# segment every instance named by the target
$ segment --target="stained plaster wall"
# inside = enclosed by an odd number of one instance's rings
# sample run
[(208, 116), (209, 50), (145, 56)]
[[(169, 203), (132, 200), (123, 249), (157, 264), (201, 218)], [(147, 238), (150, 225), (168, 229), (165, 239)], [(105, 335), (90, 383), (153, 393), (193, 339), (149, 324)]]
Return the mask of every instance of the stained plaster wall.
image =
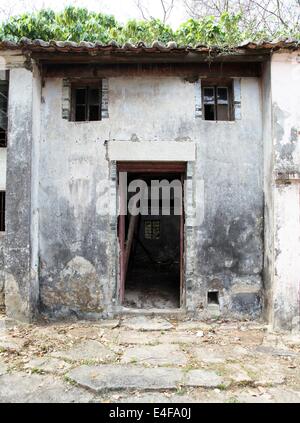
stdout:
[[(0, 307), (4, 305), (4, 250), (5, 238), (5, 234), (4, 232), (0, 232)], [(6, 148), (0, 148), (0, 191), (5, 191), (6, 185)]]
[(5, 259), (5, 302), (7, 316), (19, 320), (30, 321), (37, 312), (39, 290), (38, 274), (37, 223), (37, 214), (36, 210), (37, 202), (36, 189), (38, 182), (37, 167), (37, 156), (36, 152), (39, 146), (40, 112), (41, 94), (40, 96), (41, 83), (38, 70), (34, 65), (32, 69), (26, 69), (22, 67), (16, 67), (10, 70), (8, 121), (7, 176), (6, 183), (6, 239), (4, 261)]
[(272, 296), (274, 269), (274, 185), (274, 164), (273, 141), (272, 108), (271, 75), (271, 63), (269, 62), (263, 65), (262, 86), (263, 120), (263, 134), (264, 156), (264, 207), (265, 211), (264, 216), (264, 269), (263, 273), (264, 295), (264, 316), (268, 322), (271, 320), (272, 304)]
[[(109, 118), (98, 122), (83, 123), (69, 122), (62, 118), (62, 79), (46, 79), (42, 92), (41, 113), (41, 132), (39, 148), (39, 177), (38, 197), (39, 219), (39, 260), (40, 310), (60, 315), (94, 316), (98, 313), (104, 315), (117, 309), (117, 265), (116, 220), (102, 214), (106, 205), (116, 201), (115, 194), (114, 162), (110, 160), (106, 142), (127, 141), (143, 144), (146, 150), (148, 141), (163, 143), (168, 141), (187, 144), (194, 142), (196, 146), (196, 161), (189, 166), (191, 181), (204, 180), (204, 221), (196, 227), (191, 219), (186, 220), (186, 231), (191, 241), (185, 246), (188, 269), (186, 276), (186, 307), (191, 312), (202, 312), (206, 307), (207, 289), (217, 289), (220, 293), (220, 305), (223, 313), (227, 312), (255, 316), (260, 315), (261, 303), (263, 242), (262, 238), (263, 218), (263, 180), (262, 109), (260, 81), (255, 78), (243, 78), (241, 82), (242, 108), (242, 119), (234, 122), (208, 122), (195, 117), (195, 84), (175, 77), (109, 78)], [(190, 191), (188, 201), (195, 204), (200, 201), (195, 191)], [(105, 188), (105, 182), (110, 181), (110, 186)]]
[(300, 330), (300, 136), (300, 111), (299, 107), (300, 101), (300, 62), (298, 52), (292, 53), (280, 53), (274, 54), (271, 63), (272, 108), (274, 161), (274, 171), (273, 176), (274, 182), (274, 257), (271, 317), (271, 322), (275, 328), (294, 329)]
[(0, 307), (3, 307), (5, 303), (5, 282), (4, 263), (4, 256), (5, 238), (5, 234), (0, 232)]

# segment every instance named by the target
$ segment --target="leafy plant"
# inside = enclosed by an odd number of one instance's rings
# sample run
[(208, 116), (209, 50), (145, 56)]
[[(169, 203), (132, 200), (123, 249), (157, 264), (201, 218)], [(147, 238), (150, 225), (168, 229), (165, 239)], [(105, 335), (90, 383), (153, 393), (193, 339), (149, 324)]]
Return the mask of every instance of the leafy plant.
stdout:
[[(78, 42), (83, 41), (98, 42), (105, 44), (112, 40), (122, 44), (126, 42), (137, 43), (141, 41), (150, 44), (156, 40), (164, 43), (174, 41), (182, 45), (189, 45), (194, 46), (198, 44), (225, 46), (233, 46), (248, 38), (255, 41), (271, 37), (267, 27), (258, 29), (254, 22), (245, 29), (242, 12), (231, 14), (226, 11), (222, 13), (217, 17), (209, 15), (198, 19), (190, 18), (175, 31), (169, 26), (158, 19), (140, 20), (130, 20), (122, 26), (113, 16), (89, 11), (85, 8), (78, 8), (70, 6), (57, 13), (49, 9), (43, 9), (35, 13), (28, 13), (12, 17), (0, 25), (0, 38), (18, 42), (22, 38), (64, 41), (73, 41)], [(282, 26), (278, 28), (276, 36), (292, 36), (300, 38), (299, 30), (295, 27), (289, 28)]]

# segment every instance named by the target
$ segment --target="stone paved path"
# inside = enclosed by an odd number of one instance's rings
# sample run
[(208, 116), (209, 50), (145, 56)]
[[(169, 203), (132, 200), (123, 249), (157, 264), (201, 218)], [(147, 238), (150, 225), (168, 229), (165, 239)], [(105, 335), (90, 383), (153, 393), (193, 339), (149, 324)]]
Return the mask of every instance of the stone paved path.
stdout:
[(300, 402), (300, 333), (272, 333), (262, 324), (247, 322), (229, 322), (215, 321), (205, 322), (169, 320), (165, 318), (136, 316), (98, 322), (86, 322), (13, 326), (0, 315), (0, 402), (165, 402)]

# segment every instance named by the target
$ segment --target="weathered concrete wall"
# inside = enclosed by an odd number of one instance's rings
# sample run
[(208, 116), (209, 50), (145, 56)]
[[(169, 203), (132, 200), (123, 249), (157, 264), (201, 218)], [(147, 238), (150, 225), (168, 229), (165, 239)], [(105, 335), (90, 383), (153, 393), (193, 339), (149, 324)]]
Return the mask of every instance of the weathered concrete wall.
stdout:
[[(121, 153), (131, 160), (146, 159), (149, 144), (153, 155), (157, 144), (163, 161), (167, 158), (166, 149), (171, 149), (173, 161), (188, 160), (188, 188), (186, 192), (186, 210), (204, 205), (204, 220), (198, 224), (193, 217), (187, 216), (185, 223), (185, 297), (187, 311), (200, 314), (207, 307), (207, 290), (218, 290), (222, 314), (260, 316), (263, 291), (265, 315), (275, 328), (300, 328), (300, 191), (300, 145), (299, 141), (300, 67), (297, 53), (275, 53), (270, 64), (264, 65), (262, 80), (247, 78), (241, 79), (241, 118), (233, 122), (209, 122), (195, 116), (195, 95), (198, 85), (178, 78), (133, 77), (109, 78), (109, 118), (99, 122), (79, 123), (62, 120), (62, 79), (47, 79), (43, 88), (36, 67), (31, 71), (17, 66), (11, 69), (8, 143), (6, 247), (3, 259), (4, 235), (0, 235), (0, 269), (5, 261), (6, 304), (8, 316), (29, 321), (40, 304), (40, 309), (58, 316), (74, 314), (80, 317), (105, 315), (118, 310), (118, 248), (116, 240), (116, 219), (102, 212), (108, 207), (113, 209), (117, 206), (115, 163)], [(0, 172), (0, 189), (5, 188), (5, 172)], [(5, 149), (0, 149), (0, 166), (5, 160)], [(204, 190), (194, 191), (198, 181), (203, 182)], [(4, 285), (0, 270), (0, 303)], [(119, 148), (122, 142), (126, 148)]]
[(203, 224), (198, 230), (196, 237), (196, 260), (195, 265), (198, 277), (194, 279), (193, 292), (199, 291), (206, 297), (206, 288), (219, 290), (221, 309), (239, 313), (247, 313), (252, 316), (260, 315), (261, 305), (260, 295), (262, 274), (263, 224), (263, 190), (262, 175), (263, 161), (262, 138), (262, 116), (261, 93), (259, 81), (250, 78), (242, 80), (241, 89), (241, 119), (234, 122), (218, 123), (202, 121), (196, 121), (200, 134), (198, 139), (196, 177), (204, 180), (205, 199), (204, 218)]
[(275, 328), (292, 329), (300, 329), (300, 238), (300, 196), (299, 183), (288, 185), (278, 185), (275, 192), (275, 225), (276, 229), (275, 236), (276, 259), (273, 292), (273, 301), (274, 301), (272, 313), (273, 320), (272, 322)]
[[(0, 231), (0, 308), (4, 307), (5, 297), (4, 291), (5, 289), (5, 283), (4, 262), (4, 257), (5, 237), (5, 233)], [(0, 146), (0, 191), (5, 191), (6, 187), (6, 159), (7, 153), (6, 148)], [(1, 54), (0, 61), (0, 75), (1, 79), (6, 79), (6, 60)]]
[(274, 175), (273, 171), (274, 167), (273, 141), (272, 120), (272, 103), (271, 80), (271, 64), (269, 62), (264, 64), (263, 68), (262, 85), (263, 120), (263, 133), (264, 155), (264, 198), (265, 202), (264, 225), (264, 270), (263, 274), (264, 290), (264, 316), (267, 321), (271, 322), (273, 289), (274, 263), (274, 184)]
[[(109, 282), (109, 265), (110, 261), (109, 240), (110, 229), (108, 216), (102, 216), (98, 198), (102, 188), (102, 181), (109, 181), (109, 172), (104, 141), (108, 138), (110, 125), (105, 122), (77, 123), (65, 121), (61, 117), (62, 80), (48, 80), (42, 92), (43, 99), (42, 110), (42, 130), (40, 146), (39, 177), (39, 201), (40, 285), (40, 293), (41, 307), (62, 314), (79, 313), (102, 313), (105, 305), (110, 303), (112, 295)], [(103, 197), (108, 193), (104, 190)]]
[[(0, 232), (0, 307), (4, 305), (4, 248), (5, 240), (4, 236), (5, 234)], [(5, 190), (6, 186), (6, 148), (0, 148), (0, 191)]]
[(5, 302), (5, 284), (4, 265), (4, 250), (5, 242), (4, 233), (1, 233), (0, 231), (0, 308), (4, 306)]
[[(204, 180), (205, 215), (203, 224), (196, 227), (186, 228), (192, 241), (186, 245), (186, 260), (189, 264), (186, 288), (186, 306), (192, 312), (200, 312), (206, 305), (208, 289), (218, 289), (220, 293), (221, 310), (226, 312), (256, 316), (260, 314), (261, 304), (263, 241), (263, 180), (262, 111), (260, 81), (254, 78), (242, 78), (242, 119), (234, 122), (209, 122), (195, 117), (195, 84), (174, 77), (162, 78), (147, 77), (139, 78), (109, 78), (109, 118), (99, 122), (81, 123), (69, 122), (61, 118), (62, 79), (47, 79), (42, 91), (41, 132), (39, 158), (39, 219), (40, 299), (42, 309), (61, 314), (69, 314), (73, 312), (78, 315), (105, 312), (111, 308), (116, 292), (117, 279), (114, 274), (117, 252), (111, 240), (116, 234), (115, 225), (111, 225), (109, 217), (102, 215), (102, 206), (111, 193), (108, 189), (103, 190), (103, 181), (115, 182), (111, 175), (112, 165), (105, 141), (130, 141), (135, 144), (144, 141), (184, 143), (196, 142), (196, 160), (190, 169), (192, 181)], [(200, 201), (191, 194), (190, 201)]]
[(273, 54), (271, 69), (273, 128), (274, 150), (274, 172), (273, 177), (276, 182), (274, 190), (274, 242), (275, 260), (273, 270), (274, 275), (271, 320), (275, 328), (291, 329), (296, 328), (300, 329), (300, 135), (300, 107), (300, 67), (299, 56), (297, 52)]
[(300, 95), (300, 66), (299, 55), (296, 51), (295, 53), (278, 53), (273, 55), (271, 67), (272, 98), (273, 108), (274, 137), (275, 149), (275, 170), (279, 172), (296, 172), (300, 173), (300, 154), (299, 131), (299, 119), (300, 113), (299, 109)]
[(37, 270), (32, 265), (37, 261), (32, 256), (37, 253), (37, 248), (34, 244), (35, 235), (34, 218), (32, 208), (35, 203), (33, 187), (39, 182), (33, 170), (36, 166), (34, 151), (38, 143), (39, 133), (37, 129), (39, 125), (40, 96), (39, 92), (41, 85), (37, 68), (32, 71), (21, 68), (15, 68), (10, 71), (8, 123), (7, 172), (6, 195), (6, 238), (5, 261), (5, 298), (6, 312), (8, 316), (20, 320), (30, 320), (36, 311), (38, 295), (38, 283)]

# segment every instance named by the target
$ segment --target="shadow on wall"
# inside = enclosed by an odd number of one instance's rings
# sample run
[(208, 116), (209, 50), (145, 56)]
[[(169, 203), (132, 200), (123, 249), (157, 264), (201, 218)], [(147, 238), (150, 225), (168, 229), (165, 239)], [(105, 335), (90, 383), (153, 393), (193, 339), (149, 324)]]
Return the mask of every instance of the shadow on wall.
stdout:
[(4, 311), (5, 307), (5, 283), (4, 264), (4, 237), (2, 241), (2, 239), (0, 239), (0, 312)]
[(215, 214), (210, 221), (203, 224), (205, 228), (203, 242), (199, 248), (200, 254), (198, 258), (197, 265), (202, 278), (207, 281), (207, 291), (213, 290), (219, 292), (221, 312), (228, 312), (240, 315), (246, 315), (254, 318), (261, 315), (262, 307), (262, 295), (263, 283), (262, 279), (263, 265), (263, 216), (262, 211), (258, 209), (234, 218), (225, 214), (220, 211)]
[(80, 312), (102, 312), (105, 285), (108, 269), (107, 248), (109, 229), (108, 216), (97, 216), (95, 207), (96, 201), (80, 205), (80, 212), (74, 210), (73, 202), (63, 197), (58, 196), (56, 191), (51, 187), (42, 193), (50, 199), (52, 207), (46, 202), (40, 202), (45, 205), (40, 210), (40, 269), (39, 273), (40, 287), (40, 311), (48, 311), (52, 313), (70, 314)]
[(263, 266), (263, 225), (262, 212), (253, 212), (234, 218), (225, 215), (221, 212), (217, 212), (212, 221), (204, 224), (207, 228), (203, 244), (203, 252), (199, 257), (199, 268), (206, 273), (212, 274), (221, 272), (225, 270), (229, 270), (233, 277), (238, 276), (257, 275), (261, 277)]

